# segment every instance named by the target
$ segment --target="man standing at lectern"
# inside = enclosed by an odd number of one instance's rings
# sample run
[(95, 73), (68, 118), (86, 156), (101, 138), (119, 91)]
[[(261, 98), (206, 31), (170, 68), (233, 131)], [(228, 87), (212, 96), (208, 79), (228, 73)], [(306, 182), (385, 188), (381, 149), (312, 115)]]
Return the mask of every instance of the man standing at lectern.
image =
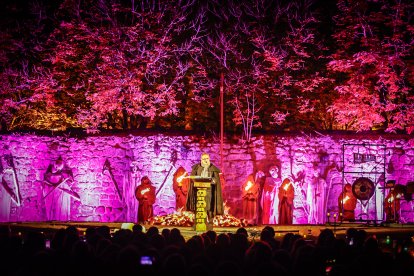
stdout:
[[(220, 170), (215, 165), (211, 164), (209, 154), (205, 153), (202, 153), (201, 158), (201, 162), (196, 164), (192, 166), (191, 176), (211, 177), (211, 187), (207, 188), (206, 203), (206, 208), (207, 212), (208, 222), (212, 227), (213, 221), (214, 216), (218, 215), (222, 215), (224, 212), (221, 183), (220, 180)], [(187, 210), (195, 212), (196, 208), (196, 190), (194, 187), (194, 183), (192, 180), (188, 192), (187, 200), (186, 204)]]

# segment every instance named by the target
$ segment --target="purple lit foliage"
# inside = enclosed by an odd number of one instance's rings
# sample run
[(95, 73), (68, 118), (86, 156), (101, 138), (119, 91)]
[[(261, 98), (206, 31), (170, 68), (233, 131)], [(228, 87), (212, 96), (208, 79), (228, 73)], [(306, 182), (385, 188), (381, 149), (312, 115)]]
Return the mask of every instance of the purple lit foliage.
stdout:
[(6, 12), (0, 21), (3, 40), (0, 79), (0, 102), (1, 130), (65, 130), (76, 127), (92, 132), (114, 129), (158, 128), (198, 130), (204, 131), (218, 128), (218, 97), (220, 89), (220, 75), (224, 76), (226, 130), (242, 132), (244, 139), (250, 140), (255, 129), (267, 131), (296, 129), (359, 130), (379, 129), (411, 133), (413, 129), (412, 89), (413, 85), (411, 40), (413, 29), (408, 20), (414, 6), (408, 1), (377, 1), (353, 2), (339, 0), (335, 3), (320, 1), (202, 1), (135, 1), (128, 3), (89, 1), (80, 3), (67, 1), (45, 1), (31, 5), (23, 5), (10, 0), (5, 5)]

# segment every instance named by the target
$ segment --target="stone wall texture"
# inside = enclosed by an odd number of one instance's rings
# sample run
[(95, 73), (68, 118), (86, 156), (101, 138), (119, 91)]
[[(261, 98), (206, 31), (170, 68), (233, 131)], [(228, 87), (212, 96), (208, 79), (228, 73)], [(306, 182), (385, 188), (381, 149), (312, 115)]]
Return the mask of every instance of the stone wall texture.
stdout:
[[(383, 220), (382, 201), (389, 191), (384, 184), (389, 180), (406, 187), (407, 183), (414, 181), (414, 140), (413, 136), (346, 134), (323, 134), (314, 132), (310, 134), (289, 135), (283, 134), (257, 136), (249, 143), (237, 140), (225, 140), (221, 160), (220, 141), (199, 136), (188, 136), (157, 134), (139, 136), (135, 135), (91, 136), (81, 138), (66, 136), (46, 136), (27, 134), (0, 135), (0, 198), (1, 202), (0, 221), (43, 221), (62, 218), (69, 221), (136, 222), (138, 204), (134, 192), (142, 176), (147, 175), (157, 188), (157, 198), (154, 210), (156, 216), (175, 212), (175, 199), (172, 187), (172, 175), (180, 165), (190, 172), (191, 166), (199, 161), (202, 151), (210, 154), (212, 163), (221, 168), (225, 180), (223, 194), (229, 213), (237, 217), (241, 217), (241, 186), (249, 174), (261, 169), (266, 175), (270, 166), (278, 166), (282, 177), (290, 177), (295, 181), (294, 224), (310, 223), (308, 215), (307, 189), (315, 175), (325, 182), (326, 205), (322, 211), (324, 218), (338, 212), (338, 196), (346, 182), (352, 184), (362, 176), (373, 181), (374, 195), (366, 200), (359, 200), (356, 211), (356, 217), (365, 220)], [(68, 197), (62, 207), (67, 209), (67, 216), (49, 216), (50, 206), (43, 190), (46, 170), (61, 157), (65, 168), (74, 179), (68, 187), (80, 197)], [(405, 198), (401, 200), (401, 223), (414, 223), (413, 200)]]

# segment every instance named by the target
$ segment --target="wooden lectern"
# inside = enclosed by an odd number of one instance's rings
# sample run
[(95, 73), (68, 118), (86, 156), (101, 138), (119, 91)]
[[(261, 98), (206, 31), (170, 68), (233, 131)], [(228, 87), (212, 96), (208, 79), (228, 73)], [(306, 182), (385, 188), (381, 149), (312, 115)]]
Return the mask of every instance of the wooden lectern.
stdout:
[(211, 177), (192, 176), (190, 177), (194, 182), (194, 186), (196, 193), (196, 203), (195, 216), (194, 225), (196, 232), (205, 232), (213, 229), (209, 229), (207, 221), (207, 209), (206, 211), (207, 204), (206, 199), (207, 193), (207, 189), (211, 187), (211, 183), (212, 179)]

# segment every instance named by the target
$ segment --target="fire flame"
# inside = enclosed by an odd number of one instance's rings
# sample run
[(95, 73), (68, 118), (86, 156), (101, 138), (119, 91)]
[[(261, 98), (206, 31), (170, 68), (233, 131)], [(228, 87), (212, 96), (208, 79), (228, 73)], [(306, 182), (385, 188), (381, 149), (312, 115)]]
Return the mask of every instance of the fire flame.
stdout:
[(350, 199), (348, 195), (346, 195), (343, 199), (342, 203), (343, 202), (344, 203), (348, 201)]
[(143, 195), (151, 190), (149, 189), (151, 188), (146, 188), (141, 191), (141, 195)]
[(177, 182), (180, 183), (181, 183), (181, 182), (185, 177), (187, 174), (187, 172), (184, 172), (182, 175), (177, 178)]
[(248, 181), (246, 185), (245, 190), (246, 191), (250, 190), (250, 189), (253, 185), (254, 184), (250, 181)]

